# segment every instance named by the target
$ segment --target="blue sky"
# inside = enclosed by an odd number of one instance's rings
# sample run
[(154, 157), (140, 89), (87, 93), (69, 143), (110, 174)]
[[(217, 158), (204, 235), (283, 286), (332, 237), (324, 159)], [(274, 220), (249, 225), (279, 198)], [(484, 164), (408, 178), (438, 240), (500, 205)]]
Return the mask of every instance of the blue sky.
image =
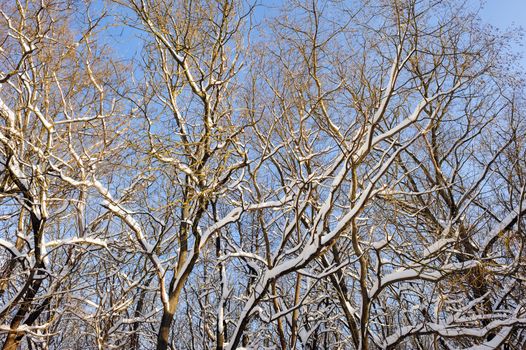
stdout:
[(509, 27), (514, 24), (526, 27), (526, 0), (487, 0), (481, 13), (482, 18), (493, 25), (503, 28)]
[[(483, 0), (485, 3), (479, 14), (483, 21), (503, 30), (513, 27), (521, 27), (526, 30), (526, 0)], [(136, 38), (139, 32), (132, 30), (123, 30), (122, 27), (110, 29), (111, 38), (107, 38), (108, 43), (115, 46), (122, 57), (127, 57), (134, 56), (141, 48), (139, 42)], [(523, 37), (520, 45), (514, 45), (515, 52), (523, 54), (521, 61), (523, 68), (526, 68), (526, 37)], [(102, 1), (94, 1), (92, 4), (92, 9), (95, 14), (104, 8)], [(260, 0), (259, 2), (266, 5), (280, 3), (280, 1), (272, 0)], [(469, 0), (477, 7), (478, 0)], [(264, 11), (270, 11), (267, 7)]]
[[(480, 14), (484, 21), (493, 25), (498, 28), (503, 30), (519, 26), (526, 30), (526, 0), (487, 0)], [(526, 67), (526, 37), (523, 37), (521, 41), (521, 45), (515, 45), (514, 48), (517, 52), (522, 54), (523, 56), (521, 61), (523, 68)]]

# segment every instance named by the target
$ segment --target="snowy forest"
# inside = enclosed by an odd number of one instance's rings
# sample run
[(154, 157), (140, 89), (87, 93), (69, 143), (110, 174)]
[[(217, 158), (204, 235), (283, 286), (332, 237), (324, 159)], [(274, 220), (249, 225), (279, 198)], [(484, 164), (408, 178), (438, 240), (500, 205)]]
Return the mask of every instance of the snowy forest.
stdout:
[(0, 0), (0, 345), (2, 350), (277, 349), (443, 350), (452, 349), (522, 349), (526, 348), (526, 100), (524, 75), (513, 47), (522, 34), (517, 30), (498, 30), (481, 20), (478, 0)]

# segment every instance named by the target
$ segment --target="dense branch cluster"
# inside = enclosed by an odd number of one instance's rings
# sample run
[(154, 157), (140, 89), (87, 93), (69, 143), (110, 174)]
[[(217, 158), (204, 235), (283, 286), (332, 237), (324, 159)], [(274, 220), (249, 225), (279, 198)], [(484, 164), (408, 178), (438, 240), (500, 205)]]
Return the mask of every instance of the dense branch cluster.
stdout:
[[(479, 21), (471, 1), (412, 0), (247, 2), (240, 0), (123, 0), (86, 2), (69, 0), (19, 0), (0, 2), (0, 342), (3, 350), (40, 349), (521, 349), (526, 345), (525, 250), (526, 130), (523, 81), (508, 47), (515, 34), (496, 32)], [(127, 42), (111, 41), (117, 35)]]

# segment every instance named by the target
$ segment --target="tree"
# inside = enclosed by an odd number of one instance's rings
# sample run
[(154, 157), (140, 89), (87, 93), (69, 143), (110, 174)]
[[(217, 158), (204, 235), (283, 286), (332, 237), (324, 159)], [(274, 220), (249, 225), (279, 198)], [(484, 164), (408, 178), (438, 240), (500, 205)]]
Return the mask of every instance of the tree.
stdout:
[[(513, 33), (498, 34), (483, 25), (470, 7), (461, 1), (293, 1), (271, 8), (238, 0), (115, 0), (110, 3), (28, 2), (1, 5), (3, 40), (0, 65), (1, 219), (0, 249), (2, 260), (0, 328), (4, 349), (29, 348), (165, 349), (308, 348), (379, 349), (519, 348), (525, 345), (526, 311), (522, 295), (525, 261), (523, 255), (525, 201), (525, 120), (522, 114), (523, 82), (507, 45)], [(141, 54), (128, 58), (110, 38), (120, 30), (139, 44)]]
[(120, 97), (109, 85), (118, 86), (117, 63), (104, 58), (106, 49), (90, 40), (100, 18), (93, 20), (86, 18), (87, 24), (76, 27), (72, 17), (83, 8), (60, 2), (53, 3), (17, 2), (11, 6), (5, 2), (1, 8), (2, 45), (0, 113), (2, 118), (1, 135), (2, 220), (3, 232), (1, 241), (3, 270), (1, 284), (2, 309), (0, 315), (5, 336), (2, 349), (17, 349), (26, 335), (31, 335), (27, 347), (39, 346), (45, 339), (51, 345), (60, 346), (60, 340), (50, 339), (46, 335), (69, 328), (59, 328), (60, 320), (83, 311), (86, 306), (77, 301), (92, 296), (91, 286), (109, 283), (88, 277), (96, 266), (100, 249), (107, 248), (108, 227), (99, 227), (100, 222), (108, 215), (93, 205), (92, 184), (99, 184), (97, 178), (111, 175), (115, 169), (99, 162), (111, 153), (114, 162), (118, 159), (124, 140), (117, 140), (124, 125), (118, 118), (121, 113)]

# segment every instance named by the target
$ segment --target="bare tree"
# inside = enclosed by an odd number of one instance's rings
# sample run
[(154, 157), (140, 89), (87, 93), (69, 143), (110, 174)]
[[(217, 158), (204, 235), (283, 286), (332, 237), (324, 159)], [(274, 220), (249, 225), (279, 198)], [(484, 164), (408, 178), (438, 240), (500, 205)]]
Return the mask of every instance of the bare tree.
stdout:
[(96, 265), (86, 266), (84, 259), (90, 260), (101, 248), (107, 248), (106, 229), (97, 227), (105, 215), (90, 197), (88, 183), (96, 183), (96, 178), (106, 176), (115, 169), (96, 168), (101, 160), (108, 157), (111, 151), (117, 165), (122, 141), (117, 140), (122, 124), (117, 119), (120, 112), (118, 97), (106, 84), (115, 86), (119, 83), (116, 71), (118, 64), (104, 58), (106, 49), (90, 40), (102, 18), (85, 17), (86, 23), (75, 28), (73, 15), (84, 10), (66, 2), (51, 3), (17, 2), (12, 6), (4, 3), (1, 10), (2, 46), (0, 113), (2, 118), (1, 132), (2, 216), (3, 233), (1, 242), (3, 261), (1, 288), (2, 308), (0, 315), (2, 330), (6, 335), (2, 349), (14, 349), (19, 347), (25, 335), (31, 335), (26, 347), (32, 347), (47, 341), (61, 319), (72, 313), (80, 314), (85, 307), (80, 301), (92, 297), (88, 287), (99, 281), (85, 278)]
[[(481, 23), (471, 5), (460, 1), (403, 0), (391, 1), (291, 1), (271, 7), (239, 0), (115, 0), (110, 2), (30, 1), (1, 5), (0, 124), (0, 221), (1, 292), (0, 329), (4, 349), (190, 349), (287, 348), (381, 349), (522, 348), (526, 343), (524, 294), (525, 130), (523, 82), (507, 45), (514, 33), (495, 33)], [(140, 52), (131, 57), (113, 36), (124, 35)]]

